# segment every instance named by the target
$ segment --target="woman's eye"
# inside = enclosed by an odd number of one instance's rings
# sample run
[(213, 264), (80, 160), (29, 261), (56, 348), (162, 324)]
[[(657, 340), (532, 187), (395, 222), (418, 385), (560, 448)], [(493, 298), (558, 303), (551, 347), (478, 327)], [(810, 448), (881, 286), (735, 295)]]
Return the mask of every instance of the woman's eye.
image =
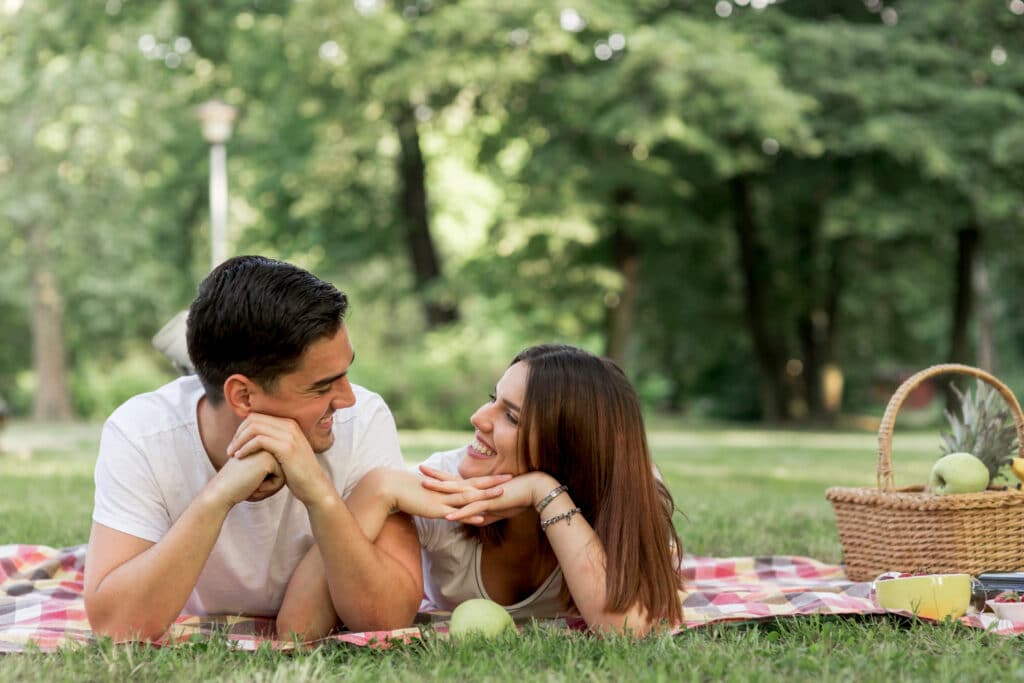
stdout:
[(518, 425), (519, 421), (517, 417), (510, 412), (506, 412), (505, 414), (510, 423), (514, 425)]
[(496, 402), (496, 395), (493, 393), (492, 393), (488, 395), (490, 403), (491, 402), (492, 403)]

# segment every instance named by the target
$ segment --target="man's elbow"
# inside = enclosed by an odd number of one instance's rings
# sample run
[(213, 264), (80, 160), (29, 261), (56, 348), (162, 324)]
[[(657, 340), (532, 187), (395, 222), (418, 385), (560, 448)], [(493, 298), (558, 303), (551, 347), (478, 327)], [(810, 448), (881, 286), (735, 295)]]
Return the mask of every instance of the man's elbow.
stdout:
[(403, 597), (383, 601), (378, 601), (363, 608), (356, 617), (346, 620), (346, 626), (353, 631), (389, 631), (408, 627), (413, 623), (421, 601), (421, 596), (409, 597)]
[(316, 625), (303, 621), (295, 621), (289, 618), (280, 616), (276, 619), (275, 626), (278, 639), (288, 641), (294, 640), (300, 642), (307, 642), (319, 639), (329, 635), (331, 629), (323, 630)]
[(165, 634), (170, 624), (153, 618), (152, 616), (122, 609), (118, 610), (107, 601), (94, 597), (87, 596), (85, 600), (85, 611), (92, 631), (99, 636), (106, 636), (117, 642), (135, 641), (140, 642), (155, 642)]
[(294, 640), (305, 642), (316, 640), (328, 636), (338, 624), (333, 608), (329, 610), (330, 614), (305, 614), (298, 610), (285, 605), (276, 617), (275, 624), (278, 639), (287, 641)]
[(389, 630), (404, 628), (411, 626), (415, 619), (422, 601), (422, 591), (414, 597), (405, 600), (396, 608), (396, 615), (392, 623), (386, 627)]

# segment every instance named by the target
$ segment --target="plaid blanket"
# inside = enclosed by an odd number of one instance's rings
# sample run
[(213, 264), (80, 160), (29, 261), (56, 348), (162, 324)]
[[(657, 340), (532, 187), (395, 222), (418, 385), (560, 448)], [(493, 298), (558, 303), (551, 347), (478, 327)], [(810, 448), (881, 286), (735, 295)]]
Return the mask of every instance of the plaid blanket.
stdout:
[[(52, 651), (62, 646), (91, 642), (96, 638), (90, 628), (84, 608), (84, 573), (86, 545), (60, 549), (29, 545), (0, 545), (0, 653), (21, 652), (30, 642), (41, 651)], [(255, 617), (204, 617), (181, 615), (156, 645), (166, 646), (189, 641), (197, 636), (205, 638), (222, 632), (236, 648), (255, 651), (263, 642), (282, 649), (293, 649), (298, 645), (291, 641), (276, 641), (273, 619)], [(385, 644), (392, 640), (406, 641), (420, 636), (420, 630), (414, 627), (392, 631), (334, 634), (329, 639), (361, 646)]]
[[(789, 556), (722, 558), (686, 556), (683, 568), (685, 591), (680, 594), (684, 610), (684, 623), (679, 630), (716, 623), (815, 614), (884, 614), (874, 601), (870, 584), (849, 582), (841, 567), (806, 558)], [(61, 549), (29, 545), (0, 545), (0, 653), (22, 652), (31, 643), (44, 653), (62, 646), (92, 642), (95, 638), (86, 619), (83, 597), (85, 545)], [(181, 615), (156, 645), (168, 646), (221, 632), (238, 649), (253, 650), (265, 643), (284, 650), (298, 647), (297, 643), (276, 640), (272, 619), (249, 617), (202, 617)], [(419, 627), (390, 631), (334, 634), (319, 642), (338, 641), (357, 646), (384, 646), (393, 641), (407, 642), (420, 636)], [(970, 613), (961, 619), (964, 624), (1005, 634), (1024, 633), (1024, 624), (997, 620), (994, 615)], [(443, 614), (431, 616), (443, 631)], [(580, 627), (580, 621), (570, 623), (558, 622), (564, 627)]]

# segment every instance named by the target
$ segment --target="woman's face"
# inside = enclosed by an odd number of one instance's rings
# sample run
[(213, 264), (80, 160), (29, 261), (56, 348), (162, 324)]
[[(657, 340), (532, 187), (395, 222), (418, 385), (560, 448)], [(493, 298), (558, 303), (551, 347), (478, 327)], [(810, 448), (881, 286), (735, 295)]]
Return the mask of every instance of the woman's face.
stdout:
[(475, 436), (459, 466), (459, 474), (464, 478), (496, 474), (522, 474), (527, 470), (519, 460), (517, 447), (520, 415), (528, 378), (528, 366), (522, 361), (508, 368), (497, 384), (491, 400), (480, 407), (471, 418), (471, 422), (476, 429)]

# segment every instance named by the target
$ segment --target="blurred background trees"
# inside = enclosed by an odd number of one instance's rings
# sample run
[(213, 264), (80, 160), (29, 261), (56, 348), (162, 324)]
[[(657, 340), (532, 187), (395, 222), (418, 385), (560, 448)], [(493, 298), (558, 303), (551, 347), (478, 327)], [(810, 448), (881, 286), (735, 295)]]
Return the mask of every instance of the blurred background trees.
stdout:
[(43, 419), (102, 418), (124, 398), (169, 379), (171, 368), (148, 344), (160, 325), (188, 303), (210, 263), (206, 148), (194, 116), (196, 105), (216, 97), (238, 107), (241, 115), (229, 147), (231, 253), (262, 253), (291, 260), (338, 284), (352, 298), (351, 329), (360, 356), (352, 376), (384, 395), (402, 426), (461, 427), (513, 354), (526, 344), (558, 339), (611, 356), (629, 372), (650, 408), (697, 417), (826, 422), (871, 408), (900, 373), (949, 359), (987, 366), (1013, 385), (1024, 380), (1024, 253), (1017, 249), (1024, 225), (1024, 1), (826, 2), (747, 0), (446, 1), (442, 0), (180, 0), (65, 3), (48, 0), (1, 0), (0, 15), (0, 388), (17, 413)]

